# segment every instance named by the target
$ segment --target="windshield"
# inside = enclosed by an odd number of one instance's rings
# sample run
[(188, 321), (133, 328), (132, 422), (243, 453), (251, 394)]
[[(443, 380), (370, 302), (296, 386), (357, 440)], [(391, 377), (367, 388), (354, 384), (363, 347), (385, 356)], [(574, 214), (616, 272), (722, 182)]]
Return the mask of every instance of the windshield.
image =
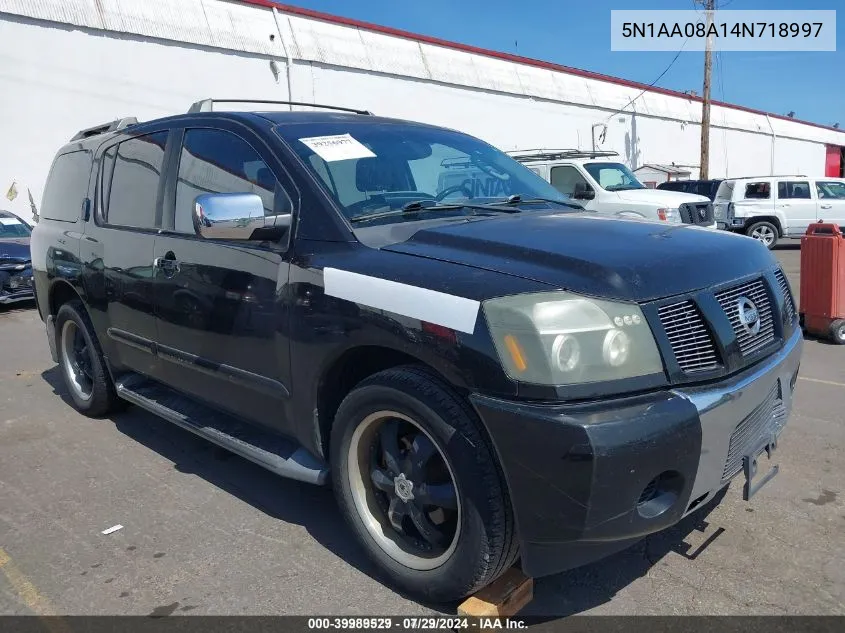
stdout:
[[(557, 190), (536, 174), (495, 148), (473, 137), (449, 130), (401, 122), (372, 122), (364, 120), (290, 124), (276, 127), (276, 131), (302, 159), (324, 185), (350, 221), (357, 222), (370, 216), (382, 223), (431, 219), (432, 214), (442, 217), (501, 213), (507, 211), (500, 206), (478, 209), (481, 205), (504, 202), (509, 196), (519, 195), (522, 201), (545, 199), (567, 203)], [(531, 209), (548, 209), (548, 205), (531, 205)], [(569, 210), (555, 205), (556, 212)]]
[(585, 168), (588, 172), (599, 184), (604, 189), (608, 191), (615, 191), (637, 189), (643, 189), (646, 187), (637, 180), (636, 176), (624, 165), (620, 163), (608, 162), (594, 162), (584, 164)]
[(29, 227), (20, 220), (18, 218), (5, 216), (0, 216), (0, 239), (29, 237), (31, 233)]

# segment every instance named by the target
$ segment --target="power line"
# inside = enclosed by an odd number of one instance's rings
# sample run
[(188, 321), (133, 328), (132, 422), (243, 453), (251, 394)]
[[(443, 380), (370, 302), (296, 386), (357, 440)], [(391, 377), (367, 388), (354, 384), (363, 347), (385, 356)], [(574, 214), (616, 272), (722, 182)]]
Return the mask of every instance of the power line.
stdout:
[(679, 51), (675, 55), (671, 61), (655, 80), (653, 81), (636, 96), (629, 101), (625, 106), (609, 115), (606, 120), (609, 121), (614, 116), (624, 111), (628, 107), (645, 94), (650, 88), (654, 87), (657, 83), (671, 68), (677, 60), (684, 49), (686, 44), (690, 38), (686, 38)]

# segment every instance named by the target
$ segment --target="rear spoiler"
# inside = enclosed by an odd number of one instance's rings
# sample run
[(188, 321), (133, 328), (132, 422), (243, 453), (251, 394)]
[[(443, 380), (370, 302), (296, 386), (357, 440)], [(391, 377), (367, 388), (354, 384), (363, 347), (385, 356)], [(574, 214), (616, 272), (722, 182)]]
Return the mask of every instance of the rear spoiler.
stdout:
[(137, 117), (126, 117), (109, 122), (81, 130), (71, 138), (71, 142), (80, 140), (91, 137), (110, 132), (121, 130), (138, 123)]

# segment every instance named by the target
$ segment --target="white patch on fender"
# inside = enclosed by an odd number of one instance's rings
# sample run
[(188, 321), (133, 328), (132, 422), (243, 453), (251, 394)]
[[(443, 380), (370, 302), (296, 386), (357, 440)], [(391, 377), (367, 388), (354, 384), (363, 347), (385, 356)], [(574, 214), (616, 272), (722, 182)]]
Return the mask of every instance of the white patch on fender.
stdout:
[(342, 299), (450, 328), (454, 330), (471, 334), (474, 330), (480, 304), (478, 301), (406, 284), (332, 268), (325, 268), (324, 273), (324, 291), (326, 295)]

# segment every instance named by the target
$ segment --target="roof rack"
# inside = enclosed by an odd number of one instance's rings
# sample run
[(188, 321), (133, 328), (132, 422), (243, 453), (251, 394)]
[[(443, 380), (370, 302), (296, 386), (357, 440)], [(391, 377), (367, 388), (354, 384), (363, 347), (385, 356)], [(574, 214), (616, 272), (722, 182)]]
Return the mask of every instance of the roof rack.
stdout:
[(446, 168), (464, 168), (473, 167), (472, 162), (469, 157), (464, 158), (460, 157), (452, 157), (450, 158), (446, 158), (441, 161), (441, 167)]
[(80, 140), (91, 137), (110, 132), (121, 130), (138, 123), (137, 117), (125, 117), (116, 120), (81, 130), (71, 138), (71, 142)]
[(214, 104), (221, 103), (245, 103), (268, 104), (299, 106), (311, 107), (341, 111), (364, 115), (373, 115), (370, 111), (337, 106), (291, 101), (240, 99), (209, 99), (211, 98), (198, 101), (192, 104), (187, 113), (214, 112)]
[(514, 159), (522, 162), (548, 160), (555, 160), (573, 158), (597, 158), (604, 157), (619, 156), (618, 152), (612, 151), (604, 151), (594, 150), (594, 151), (574, 149), (532, 149), (528, 150), (511, 151), (507, 153)]
[(808, 178), (808, 176), (801, 174), (782, 174), (780, 175), (766, 175), (744, 176), (740, 176), (725, 178), (721, 180), (734, 180), (751, 179), (774, 178)]

